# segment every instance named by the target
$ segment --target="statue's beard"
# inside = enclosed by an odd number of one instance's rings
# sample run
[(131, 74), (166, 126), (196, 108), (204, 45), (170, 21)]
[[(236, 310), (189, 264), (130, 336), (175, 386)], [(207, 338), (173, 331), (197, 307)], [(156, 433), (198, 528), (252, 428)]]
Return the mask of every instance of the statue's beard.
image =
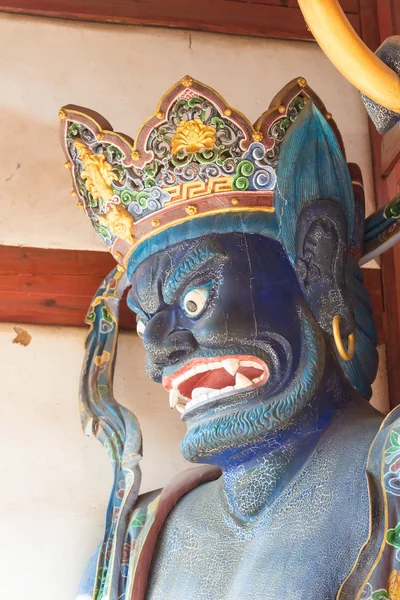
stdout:
[(268, 398), (258, 404), (247, 409), (241, 409), (213, 418), (199, 425), (189, 426), (188, 430), (181, 443), (181, 452), (186, 459), (192, 462), (201, 462), (221, 454), (227, 450), (240, 448), (248, 444), (262, 441), (264, 437), (289, 425), (292, 420), (307, 404), (314, 397), (323, 375), (325, 364), (325, 341), (321, 330), (308, 309), (302, 306), (300, 315), (303, 345), (298, 373), (292, 380), (291, 384), (285, 392), (274, 398)]

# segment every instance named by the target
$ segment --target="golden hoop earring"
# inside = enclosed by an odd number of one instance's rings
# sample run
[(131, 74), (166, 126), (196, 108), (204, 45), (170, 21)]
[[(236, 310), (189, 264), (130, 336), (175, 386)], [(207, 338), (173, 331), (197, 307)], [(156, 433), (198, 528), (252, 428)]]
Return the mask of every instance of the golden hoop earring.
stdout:
[(355, 350), (355, 342), (354, 333), (350, 334), (347, 341), (347, 351), (344, 347), (340, 332), (340, 315), (335, 315), (333, 319), (332, 324), (333, 335), (337, 351), (342, 359), (346, 361), (350, 361), (353, 358)]

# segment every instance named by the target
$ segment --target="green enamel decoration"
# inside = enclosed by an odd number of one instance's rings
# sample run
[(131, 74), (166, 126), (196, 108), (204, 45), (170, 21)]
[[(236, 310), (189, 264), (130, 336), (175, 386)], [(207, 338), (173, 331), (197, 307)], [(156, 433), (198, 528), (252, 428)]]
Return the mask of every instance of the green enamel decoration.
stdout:
[(156, 186), (157, 184), (156, 180), (152, 178), (145, 178), (144, 181), (145, 188), (150, 188)]
[(387, 533), (387, 542), (388, 544), (397, 548), (400, 548), (400, 523), (398, 523), (396, 527), (393, 529), (389, 529)]
[(136, 195), (135, 200), (142, 208), (146, 208), (148, 203), (148, 199), (150, 196), (149, 192), (143, 191), (141, 191)]
[(385, 207), (384, 212), (384, 217), (388, 219), (393, 218), (397, 219), (400, 218), (400, 194), (399, 194)]
[(382, 589), (377, 591), (376, 591), (372, 594), (371, 599), (374, 600), (390, 600), (390, 597), (386, 590)]
[(220, 128), (223, 129), (225, 128), (225, 124), (223, 120), (219, 117), (217, 116), (215, 116), (211, 118), (211, 122), (215, 127), (216, 129)]
[(108, 147), (108, 151), (114, 153), (117, 160), (122, 160), (124, 157), (124, 155), (120, 149), (116, 146), (112, 144), (111, 143)]
[(298, 96), (290, 103), (289, 107), (293, 107), (292, 106), (300, 110), (301, 110), (304, 108), (305, 104), (304, 98), (300, 96)]
[(111, 241), (112, 239), (111, 235), (109, 231), (105, 226), (101, 225), (96, 226), (95, 224), (95, 227), (98, 232), (103, 238)]
[(254, 171), (254, 167), (253, 163), (248, 160), (243, 160), (238, 164), (236, 175), (233, 181), (232, 185), (234, 189), (241, 191), (247, 190), (250, 184), (248, 177), (252, 175)]
[(91, 193), (90, 192), (86, 192), (86, 189), (84, 188), (87, 195), (87, 203), (89, 207), (97, 207), (98, 203), (98, 201), (94, 199)]
[(79, 132), (79, 128), (78, 124), (79, 123), (73, 122), (69, 125), (68, 130), (68, 136), (71, 137), (75, 137), (77, 136)]
[(197, 105), (202, 104), (202, 100), (197, 96), (194, 96), (187, 101), (187, 107), (193, 108), (194, 107)]
[(390, 436), (390, 440), (392, 445), (400, 448), (400, 443), (399, 434), (394, 431), (392, 431)]
[(178, 167), (185, 166), (185, 165), (190, 163), (193, 155), (189, 154), (188, 155), (183, 152), (185, 151), (181, 151), (175, 155), (171, 158), (171, 163), (176, 166)]
[(123, 190), (120, 194), (121, 200), (123, 204), (128, 205), (133, 201), (134, 197), (134, 193), (128, 190)]
[(140, 513), (140, 511), (137, 515), (136, 514), (130, 524), (130, 527), (143, 527), (146, 521), (147, 513)]
[(282, 119), (282, 120), (279, 124), (279, 128), (283, 131), (285, 132), (289, 127), (291, 123), (290, 119), (286, 117), (287, 118)]
[(102, 315), (102, 319), (110, 323), (112, 323), (112, 319), (106, 307), (102, 307), (101, 310)]
[(195, 156), (199, 163), (203, 164), (207, 164), (216, 160), (218, 153), (216, 150), (205, 150), (200, 153), (196, 153)]

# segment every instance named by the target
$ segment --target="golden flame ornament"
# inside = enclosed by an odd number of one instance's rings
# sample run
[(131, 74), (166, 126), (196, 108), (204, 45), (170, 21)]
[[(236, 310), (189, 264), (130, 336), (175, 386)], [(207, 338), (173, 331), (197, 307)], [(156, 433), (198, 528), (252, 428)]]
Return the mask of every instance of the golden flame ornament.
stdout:
[(83, 142), (76, 140), (74, 144), (84, 168), (81, 172), (81, 177), (85, 184), (86, 188), (96, 202), (100, 198), (105, 202), (111, 200), (114, 194), (111, 185), (113, 181), (118, 180), (118, 176), (113, 171), (111, 166), (106, 160), (103, 154), (97, 155), (90, 151), (88, 147)]
[(133, 234), (134, 220), (130, 213), (120, 204), (111, 204), (110, 208), (105, 215), (98, 215), (99, 222), (108, 227), (112, 234), (132, 245), (136, 241)]
[(213, 149), (216, 141), (216, 130), (213, 126), (205, 125), (199, 118), (181, 122), (178, 126), (174, 135), (171, 140), (172, 148), (172, 154), (176, 154), (182, 151), (188, 154), (194, 154), (204, 150), (209, 150)]

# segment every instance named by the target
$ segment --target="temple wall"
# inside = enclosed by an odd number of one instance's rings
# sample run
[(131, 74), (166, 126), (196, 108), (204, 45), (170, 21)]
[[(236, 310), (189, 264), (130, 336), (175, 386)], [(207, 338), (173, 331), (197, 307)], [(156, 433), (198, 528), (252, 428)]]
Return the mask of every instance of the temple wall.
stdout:
[[(64, 159), (57, 137), (57, 109), (67, 102), (94, 108), (110, 120), (115, 129), (134, 135), (141, 122), (154, 110), (158, 98), (177, 80), (187, 73), (217, 88), (231, 104), (255, 120), (267, 107), (274, 94), (289, 80), (299, 75), (305, 76), (336, 118), (346, 145), (349, 160), (356, 161), (363, 167), (369, 212), (374, 206), (367, 120), (357, 93), (333, 68), (315, 44), (235, 37), (174, 30), (102, 25), (6, 16), (0, 14), (0, 117), (2, 141), (0, 148), (0, 244), (103, 250), (70, 194), (70, 174), (62, 167)], [(26, 326), (33, 338), (28, 348), (12, 344), (12, 324), (1, 324), (0, 329), (0, 355), (2, 359), (2, 393), (0, 403), (0, 437), (4, 447), (0, 470), (0, 598), (18, 600), (72, 600), (85, 560), (100, 539), (111, 476), (107, 457), (98, 443), (81, 435), (77, 401), (79, 373), (83, 352), (84, 329)], [(144, 434), (143, 491), (164, 485), (185, 464), (179, 453), (179, 440), (184, 432), (177, 413), (169, 410), (166, 392), (144, 378), (142, 345), (134, 335), (122, 334), (116, 377), (116, 398), (130, 403), (140, 420)], [(385, 367), (381, 367), (375, 399), (383, 407), (387, 401)]]
[[(2, 361), (2, 381), (0, 407), (0, 437), (3, 449), (0, 467), (0, 598), (6, 600), (72, 600), (85, 562), (101, 539), (105, 510), (112, 479), (111, 468), (105, 451), (95, 439), (85, 437), (81, 431), (78, 407), (78, 385), (82, 358), (85, 329), (26, 326), (33, 339), (28, 347), (12, 344), (13, 335), (12, 325), (0, 324), (0, 354)], [(142, 491), (160, 488), (178, 472), (190, 466), (179, 454), (179, 441), (185, 431), (177, 412), (169, 409), (168, 394), (145, 377), (143, 366), (144, 352), (139, 337), (122, 333), (120, 340), (116, 374), (115, 397), (123, 404), (135, 412), (140, 422), (144, 439), (143, 478)]]

